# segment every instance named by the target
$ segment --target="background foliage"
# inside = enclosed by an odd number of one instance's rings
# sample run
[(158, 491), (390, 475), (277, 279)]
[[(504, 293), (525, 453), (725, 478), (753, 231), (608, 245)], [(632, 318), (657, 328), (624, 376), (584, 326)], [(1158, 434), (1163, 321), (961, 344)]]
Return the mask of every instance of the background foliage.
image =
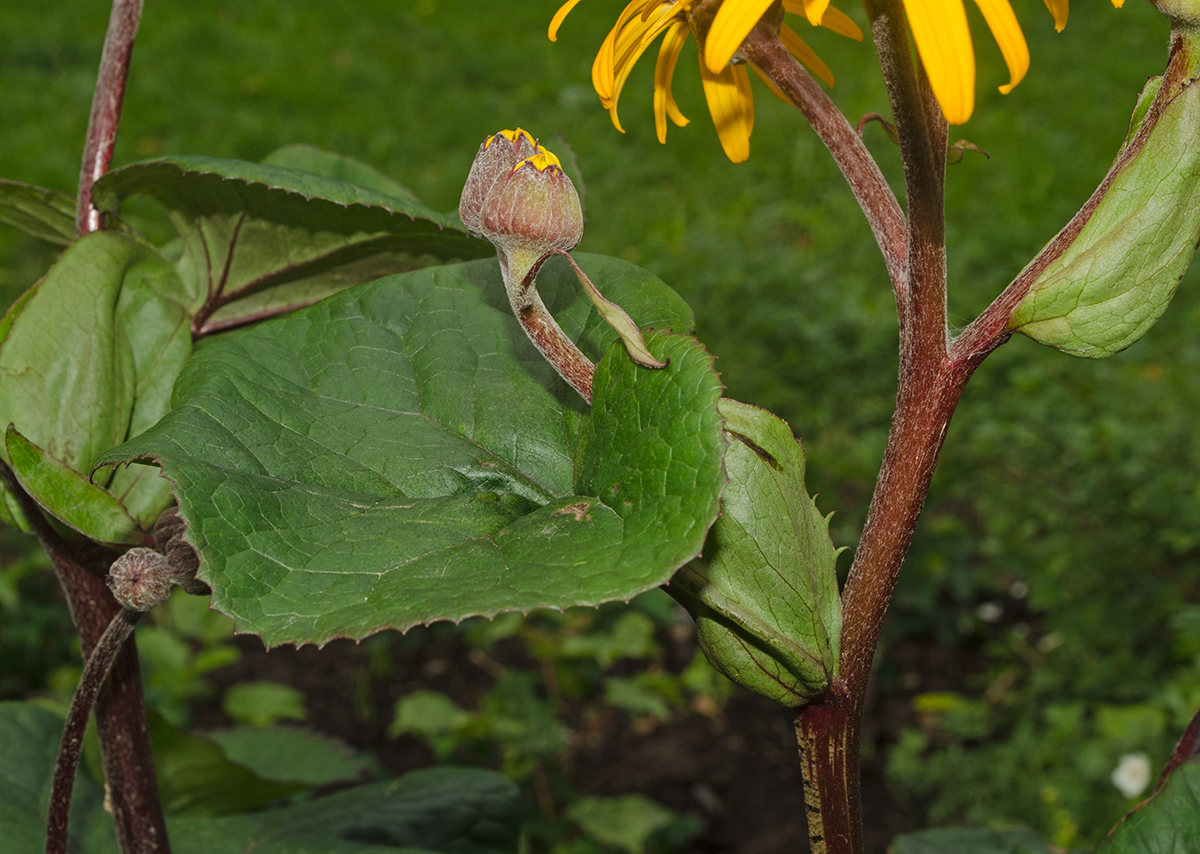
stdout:
[[(651, 62), (639, 67), (624, 91), (624, 137), (614, 130), (588, 85), (591, 57), (621, 5), (590, 0), (572, 13), (555, 46), (544, 38), (556, 1), (486, 4), (464, 0), (364, 0), (351, 18), (337, 5), (306, 0), (150, 0), (143, 18), (116, 156), (117, 165), (168, 152), (259, 159), (283, 144), (302, 141), (358, 157), (403, 182), (434, 210), (451, 210), (480, 139), (499, 128), (523, 125), (554, 147), (560, 133), (585, 174), (588, 226), (581, 249), (621, 256), (650, 269), (689, 300), (731, 397), (765, 406), (787, 419), (809, 450), (808, 485), (832, 520), (837, 545), (855, 544), (885, 438), (894, 393), (895, 325), (892, 298), (870, 235), (831, 161), (793, 112), (759, 89), (751, 160), (734, 167), (720, 153), (687, 52), (674, 87), (691, 127), (672, 130), (667, 147), (655, 142), (649, 101)], [(1146, 751), (1156, 774), (1169, 745), (1200, 702), (1200, 489), (1200, 434), (1192, 427), (1200, 400), (1197, 275), (1193, 270), (1157, 329), (1125, 353), (1102, 363), (1081, 362), (1016, 339), (987, 361), (964, 398), (886, 629), (870, 748), (885, 751), (894, 793), (917, 826), (924, 823), (1029, 824), (1060, 845), (1090, 845), (1130, 803), (1108, 780), (1123, 753)], [(1013, 0), (1034, 54), (1030, 77), (1009, 97), (994, 92), (1003, 77), (998, 53), (976, 15), (980, 107), (960, 133), (989, 152), (950, 168), (948, 198), (952, 321), (965, 325), (1087, 197), (1116, 151), (1141, 84), (1165, 65), (1167, 26), (1147, 4), (1075, 4), (1067, 31), (1056, 35), (1040, 0)], [(33, 0), (14, 0), (0, 8), (0, 173), (9, 178), (72, 191), (108, 9), (97, 0), (62, 0), (51, 13)], [(9, 532), (0, 575), (0, 689), (7, 698), (61, 690), (75, 661), (41, 560)], [(415, 704), (397, 716), (396, 732), (420, 733), (445, 755), (470, 744), (497, 746), (504, 767), (520, 779), (557, 746), (521, 742), (521, 726), (503, 722), (540, 715), (541, 693), (509, 681), (447, 732), (429, 732)], [(190, 636), (166, 619), (145, 645), (161, 707), (183, 717), (225, 642), (210, 633)], [(810, 40), (837, 74), (834, 99), (852, 117), (887, 107), (871, 50), (816, 31)], [(0, 291), (8, 302), (33, 282), (56, 252), (52, 246), (0, 228)], [(585, 675), (595, 704), (624, 697), (671, 710), (671, 686), (653, 691), (653, 669), (604, 681), (612, 661), (595, 652)], [(626, 619), (606, 610), (514, 630), (544, 661), (570, 619), (590, 621), (583, 635), (630, 632)], [(626, 809), (669, 840), (689, 835), (645, 805), (578, 802), (573, 826), (612, 826), (603, 809)], [(158, 240), (171, 235), (167, 221), (148, 203), (129, 207), (134, 225)], [(867, 138), (891, 179), (899, 176), (897, 157), (873, 126)], [(913, 665), (912, 649), (946, 664), (939, 674)], [(268, 689), (258, 702), (299, 713)]]

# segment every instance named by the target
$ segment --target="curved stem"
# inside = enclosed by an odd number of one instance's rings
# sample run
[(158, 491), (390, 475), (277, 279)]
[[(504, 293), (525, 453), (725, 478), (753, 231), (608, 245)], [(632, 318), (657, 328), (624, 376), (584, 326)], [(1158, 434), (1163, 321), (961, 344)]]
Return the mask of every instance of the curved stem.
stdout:
[[(130, 637), (122, 647), (94, 704), (104, 772), (119, 851), (123, 854), (169, 854), (170, 850), (160, 799), (150, 742), (135, 639)], [(118, 555), (86, 541), (69, 541), (51, 526), (36, 503), (21, 486), (10, 468), (0, 459), (0, 478), (17, 501), (54, 566), (78, 633), (85, 661), (89, 657), (120, 607), (105, 583), (106, 570)]]
[(92, 201), (92, 188), (96, 180), (107, 171), (112, 160), (133, 46), (143, 7), (143, 0), (114, 0), (102, 53), (92, 104), (81, 167), (76, 214), (76, 232), (81, 236), (101, 228), (100, 216)]
[(57, 757), (50, 800), (47, 827), (46, 854), (66, 854), (67, 848), (69, 816), (75, 778), (86, 728), (96, 697), (119, 653), (142, 615), (140, 611), (122, 608), (112, 620), (100, 638), (87, 661), (71, 703)]
[(906, 224), (904, 213), (882, 173), (859, 136), (830, 98), (779, 41), (778, 35), (760, 25), (753, 30), (741, 48), (742, 54), (781, 90), (803, 114), (830, 152), (854, 193), (882, 252), (888, 273), (899, 298), (905, 282)]

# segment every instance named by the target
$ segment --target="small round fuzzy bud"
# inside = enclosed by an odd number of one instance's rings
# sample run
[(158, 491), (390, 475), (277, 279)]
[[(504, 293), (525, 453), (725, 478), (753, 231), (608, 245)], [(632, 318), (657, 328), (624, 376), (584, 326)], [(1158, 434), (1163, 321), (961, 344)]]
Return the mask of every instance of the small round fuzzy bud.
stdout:
[(579, 197), (569, 177), (565, 174), (557, 157), (547, 150), (539, 148), (536, 153), (521, 160), (495, 181), (484, 203), (480, 226), (483, 236), (500, 249), (513, 267), (513, 273), (523, 273), (548, 254), (573, 248), (583, 236), (583, 215)]
[(522, 129), (504, 130), (486, 139), (479, 149), (464, 187), (460, 200), (459, 215), (467, 229), (476, 236), (483, 236), (480, 227), (481, 214), (486, 198), (496, 181), (524, 159), (538, 153), (537, 143), (530, 134)]
[(122, 606), (141, 612), (147, 611), (166, 600), (170, 593), (173, 582), (173, 573), (166, 557), (148, 548), (133, 548), (116, 560), (110, 568), (107, 583), (114, 596)]

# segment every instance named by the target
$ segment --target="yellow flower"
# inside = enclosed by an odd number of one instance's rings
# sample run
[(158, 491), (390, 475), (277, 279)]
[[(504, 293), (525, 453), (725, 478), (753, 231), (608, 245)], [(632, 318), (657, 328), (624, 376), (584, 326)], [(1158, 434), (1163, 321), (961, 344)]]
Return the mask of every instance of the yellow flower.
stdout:
[[(974, 107), (975, 73), (974, 53), (963, 0), (902, 0), (921, 60), (946, 119), (951, 124), (962, 124), (970, 118)], [(1029, 68), (1030, 59), (1027, 44), (1008, 0), (975, 0), (1000, 48), (1010, 74), (1010, 82), (998, 88), (1007, 95), (1021, 80)], [(1054, 17), (1056, 29), (1061, 31), (1067, 22), (1069, 0), (1043, 0)], [(1112, 0), (1114, 6), (1120, 7), (1125, 0)]]
[[(618, 130), (622, 131), (616, 106), (623, 87), (635, 63), (654, 40), (662, 34), (654, 78), (654, 111), (658, 139), (665, 143), (668, 118), (679, 127), (688, 124), (672, 96), (671, 82), (679, 56), (690, 32), (688, 13), (695, 0), (630, 0), (595, 57), (592, 72), (593, 85)], [(738, 164), (749, 156), (749, 139), (754, 119), (753, 100), (745, 64), (729, 64), (738, 47), (773, 2), (769, 0), (725, 0), (713, 21), (699, 63), (704, 92), (722, 147), (729, 159)], [(785, 11), (805, 15), (814, 26), (819, 25), (850, 38), (862, 40), (862, 31), (844, 14), (828, 5), (830, 0), (782, 0)], [(834, 83), (832, 72), (795, 32), (784, 24), (779, 37), (791, 53), (829, 86)], [(558, 27), (580, 0), (567, 0), (556, 13), (549, 27), (549, 39), (556, 40)], [(778, 97), (788, 100), (754, 68), (756, 73)], [(723, 57), (714, 62), (714, 44)]]

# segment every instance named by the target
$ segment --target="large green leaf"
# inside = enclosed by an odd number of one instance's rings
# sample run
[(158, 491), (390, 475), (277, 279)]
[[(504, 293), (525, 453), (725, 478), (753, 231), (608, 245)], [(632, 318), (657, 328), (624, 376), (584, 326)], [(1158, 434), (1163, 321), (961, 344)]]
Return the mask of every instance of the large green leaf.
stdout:
[(1191, 854), (1200, 850), (1200, 759), (1192, 759), (1173, 771), (1163, 788), (1119, 823), (1095, 854)]
[(805, 491), (803, 449), (785, 422), (764, 410), (724, 398), (719, 405), (730, 441), (724, 463), (731, 482), (722, 498), (722, 513), (705, 548), (704, 558), (689, 563), (675, 576), (669, 589), (697, 619), (698, 638), (712, 664), (741, 685), (790, 707), (798, 707), (822, 691), (837, 673), (841, 613), (835, 565), (838, 552), (829, 538), (828, 522)]
[[(700, 550), (723, 484), (721, 420), (716, 408), (720, 386), (709, 357), (693, 338), (658, 332), (647, 336), (652, 350), (672, 363), (662, 371), (636, 367), (620, 347), (606, 353), (597, 365), (592, 413), (543, 361), (512, 317), (496, 262), (486, 261), (395, 276), (338, 295), (299, 313), (224, 337), (201, 349), (179, 380), (171, 413), (156, 427), (103, 458), (105, 463), (156, 460), (172, 483), (216, 608), (238, 619), (240, 631), (260, 633), (268, 645), (324, 641), (444, 619), (627, 599), (662, 582)], [(670, 289), (641, 270), (614, 259), (583, 256), (583, 266), (604, 291), (645, 327), (689, 329), (691, 312)], [(595, 359), (616, 337), (597, 316), (566, 265), (555, 261), (539, 277), (539, 291), (568, 333)]]
[[(70, 246), (41, 281), (10, 309), (0, 328), (0, 428), (12, 423), (32, 444), (76, 471), (87, 472), (98, 455), (157, 421), (168, 409), (170, 388), (192, 349), (187, 313), (172, 296), (181, 290), (173, 266), (152, 248), (121, 234), (101, 231), (86, 236)], [(168, 500), (165, 485), (143, 472), (129, 471), (114, 475), (106, 485), (144, 528), (151, 525)], [(59, 511), (52, 495), (35, 495), (52, 514)]]
[[(516, 785), (497, 774), (482, 770), (444, 767), (410, 773), (397, 779), (346, 789), (334, 795), (252, 813), (217, 817), (169, 816), (167, 821), (172, 850), (179, 854), (401, 854), (424, 851), (439, 854), (516, 854), (520, 795)], [(5, 854), (41, 854), (45, 844), (45, 813), (63, 721), (60, 716), (30, 703), (0, 702), (0, 836)], [(103, 790), (83, 772), (75, 784), (70, 835), (78, 854), (116, 854), (110, 815), (103, 809)]]
[(205, 334), (312, 303), (335, 291), (388, 274), (452, 260), (484, 257), (494, 252), (488, 243), (467, 235), (455, 215), (432, 212), (413, 199), (317, 174), (305, 169), (217, 158), (180, 156), (141, 162), (110, 172), (97, 182), (93, 196), (101, 211), (116, 212), (125, 198), (140, 194), (150, 195), (167, 208), (183, 240), (180, 273), (198, 334)]
[(46, 241), (66, 246), (75, 238), (75, 201), (73, 197), (65, 193), (0, 178), (0, 223), (4, 223)]

